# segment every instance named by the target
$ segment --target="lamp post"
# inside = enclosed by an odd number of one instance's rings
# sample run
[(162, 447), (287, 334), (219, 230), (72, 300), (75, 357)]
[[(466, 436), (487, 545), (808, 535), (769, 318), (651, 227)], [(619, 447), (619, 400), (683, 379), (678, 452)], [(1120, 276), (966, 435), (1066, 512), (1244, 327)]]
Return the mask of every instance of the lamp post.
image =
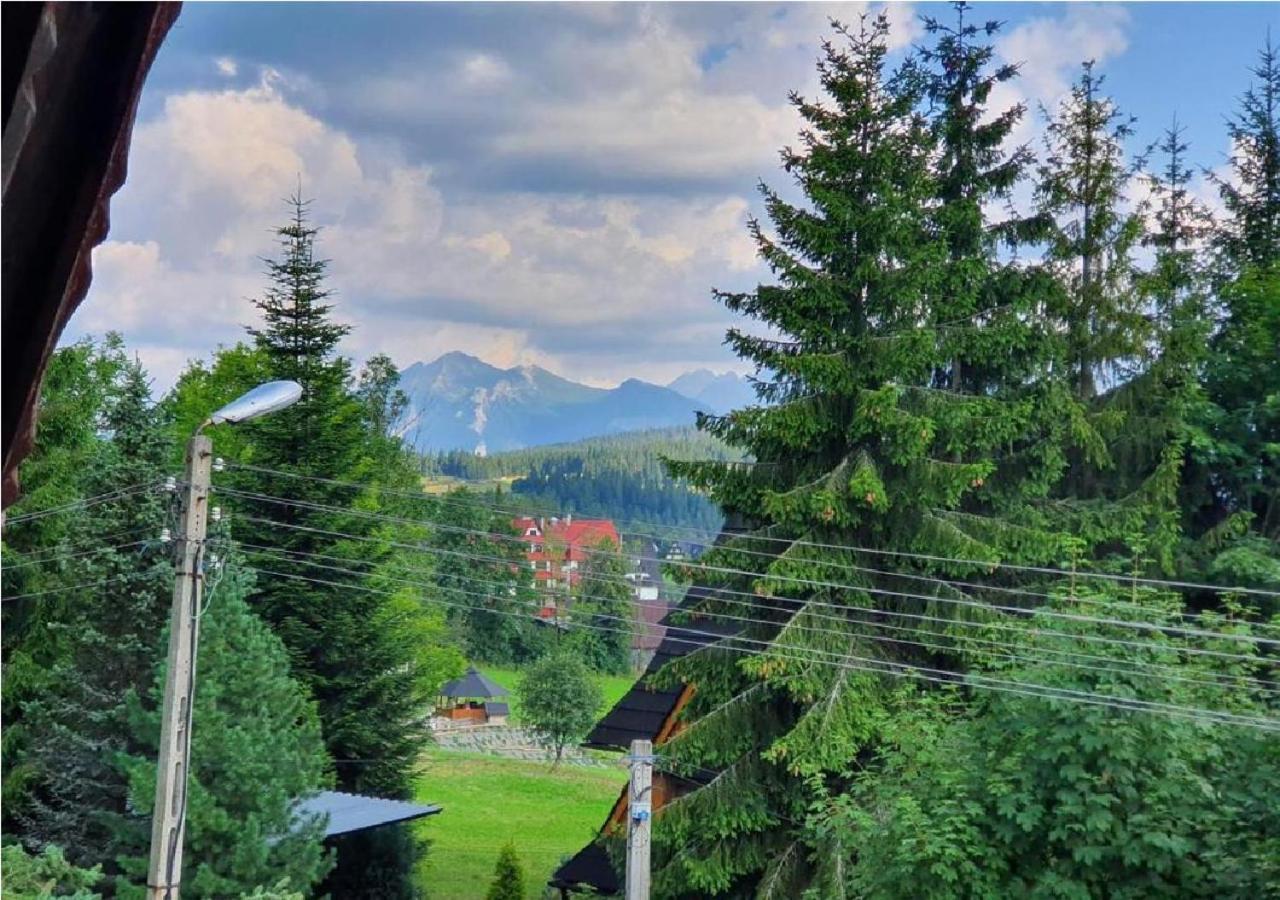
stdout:
[(260, 385), (217, 411), (197, 429), (187, 445), (181, 522), (176, 541), (175, 580), (171, 610), (167, 673), (163, 698), (160, 745), (148, 875), (148, 897), (152, 900), (179, 900), (187, 798), (196, 662), (203, 577), (203, 562), (212, 462), (212, 439), (201, 433), (208, 424), (244, 422), (286, 408), (301, 398), (302, 388), (294, 381), (276, 381)]

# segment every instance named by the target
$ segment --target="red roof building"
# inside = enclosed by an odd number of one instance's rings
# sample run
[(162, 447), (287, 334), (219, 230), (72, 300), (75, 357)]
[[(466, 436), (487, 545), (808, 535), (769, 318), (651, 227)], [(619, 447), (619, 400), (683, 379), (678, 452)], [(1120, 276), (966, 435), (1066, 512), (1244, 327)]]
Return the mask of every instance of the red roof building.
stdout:
[[(577, 587), (581, 578), (580, 570), (592, 551), (606, 543), (616, 549), (621, 547), (620, 537), (612, 521), (605, 519), (578, 519), (571, 515), (564, 518), (519, 517), (513, 520), (513, 525), (526, 546), (526, 557), (533, 569), (535, 584), (552, 594), (557, 588), (566, 592)], [(545, 618), (554, 617), (556, 606), (554, 600), (539, 613)]]

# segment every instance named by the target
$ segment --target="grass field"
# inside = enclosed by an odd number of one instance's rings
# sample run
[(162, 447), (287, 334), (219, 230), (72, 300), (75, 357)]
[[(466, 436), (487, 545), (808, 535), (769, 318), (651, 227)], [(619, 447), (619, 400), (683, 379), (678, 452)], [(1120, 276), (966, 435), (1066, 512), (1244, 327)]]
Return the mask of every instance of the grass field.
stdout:
[[(637, 679), (632, 675), (598, 675), (597, 681), (605, 698), (600, 714), (604, 715), (631, 687)], [(518, 670), (478, 665), (479, 670), (513, 693), (511, 699), (511, 710), (514, 721), (519, 722), (519, 711), (514, 692), (521, 674)]]
[(425, 754), (416, 792), (419, 801), (442, 805), (444, 811), (417, 826), (432, 842), (421, 874), (422, 884), (430, 900), (478, 900), (486, 894), (499, 850), (509, 840), (515, 844), (525, 875), (527, 898), (542, 898), (547, 879), (563, 858), (577, 852), (597, 832), (628, 776), (624, 767), (608, 768), (565, 765), (553, 771), (548, 764), (438, 750)]

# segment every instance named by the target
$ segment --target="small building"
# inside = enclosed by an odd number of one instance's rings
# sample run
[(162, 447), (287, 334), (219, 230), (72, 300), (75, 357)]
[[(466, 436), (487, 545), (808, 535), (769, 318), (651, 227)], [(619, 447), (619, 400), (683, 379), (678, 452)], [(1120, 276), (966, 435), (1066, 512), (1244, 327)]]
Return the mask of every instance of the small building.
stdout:
[(463, 676), (448, 682), (440, 690), (440, 697), (436, 710), (437, 717), (447, 720), (455, 726), (487, 724), (506, 725), (509, 714), (509, 704), (504, 700), (497, 699), (509, 696), (509, 691), (471, 666)]

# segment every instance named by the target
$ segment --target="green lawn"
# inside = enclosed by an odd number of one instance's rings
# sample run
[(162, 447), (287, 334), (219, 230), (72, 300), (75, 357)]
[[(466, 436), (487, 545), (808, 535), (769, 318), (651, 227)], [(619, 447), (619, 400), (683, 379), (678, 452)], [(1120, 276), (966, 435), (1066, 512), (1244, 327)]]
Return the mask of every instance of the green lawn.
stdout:
[(623, 765), (608, 768), (565, 765), (553, 771), (548, 763), (531, 762), (432, 749), (425, 754), (415, 794), (420, 801), (441, 805), (444, 811), (417, 826), (432, 843), (422, 870), (422, 884), (430, 900), (470, 900), (485, 896), (499, 849), (510, 839), (515, 845), (525, 874), (527, 898), (541, 898), (548, 877), (564, 857), (574, 854), (597, 833), (628, 775)]
[[(599, 675), (596, 677), (605, 700), (600, 713), (601, 717), (635, 684), (636, 676), (630, 675)], [(511, 708), (513, 718), (518, 722), (519, 718), (518, 704), (513, 694), (521, 674), (519, 670), (476, 664), (479, 670), (507, 689), (512, 691)]]

